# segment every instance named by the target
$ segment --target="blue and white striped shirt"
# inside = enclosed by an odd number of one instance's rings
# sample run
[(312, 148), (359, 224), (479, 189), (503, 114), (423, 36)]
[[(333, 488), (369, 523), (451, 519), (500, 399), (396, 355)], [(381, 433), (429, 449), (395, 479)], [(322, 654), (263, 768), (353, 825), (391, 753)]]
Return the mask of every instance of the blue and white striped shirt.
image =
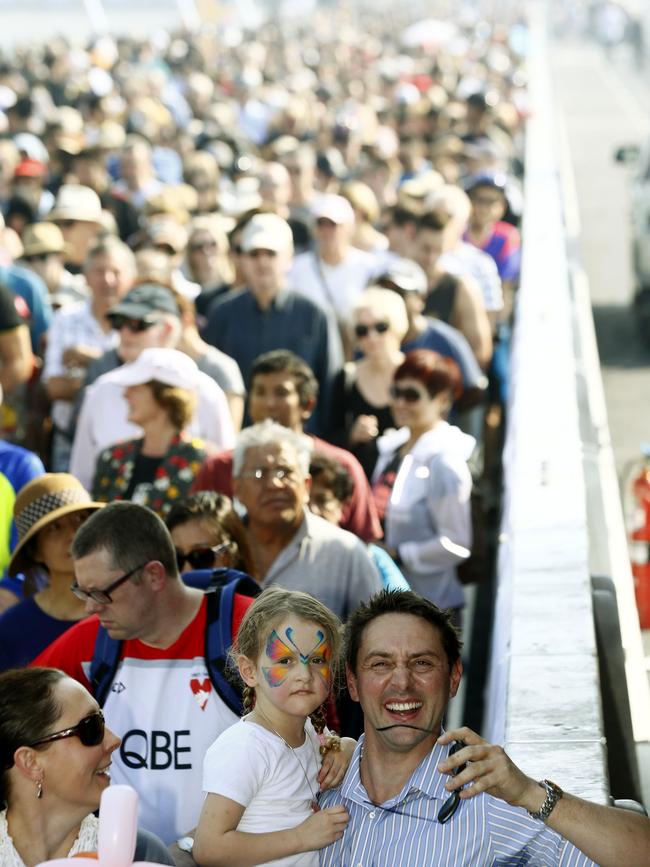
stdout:
[(530, 818), (525, 810), (513, 807), (487, 794), (461, 801), (453, 817), (444, 825), (437, 822), (438, 811), (450, 794), (443, 788), (448, 777), (437, 770), (437, 765), (447, 757), (449, 747), (436, 744), (398, 795), (378, 807), (371, 802), (360, 779), (359, 763), (363, 741), (362, 737), (341, 787), (320, 795), (321, 808), (342, 804), (349, 810), (350, 821), (342, 839), (320, 851), (320, 867), (489, 867), (596, 867), (593, 861), (540, 821)]

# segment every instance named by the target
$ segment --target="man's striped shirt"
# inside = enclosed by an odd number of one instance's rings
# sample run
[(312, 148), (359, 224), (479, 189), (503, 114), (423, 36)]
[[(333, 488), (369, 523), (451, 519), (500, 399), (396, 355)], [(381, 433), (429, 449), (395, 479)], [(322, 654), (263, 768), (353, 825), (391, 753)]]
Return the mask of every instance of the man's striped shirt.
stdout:
[(524, 809), (513, 807), (487, 794), (461, 801), (457, 811), (445, 825), (436, 820), (440, 808), (451, 794), (443, 788), (448, 776), (437, 771), (437, 765), (447, 757), (449, 747), (436, 744), (398, 795), (379, 806), (371, 803), (358, 773), (363, 741), (362, 737), (341, 787), (324, 793), (320, 798), (321, 808), (342, 804), (349, 810), (350, 820), (342, 839), (321, 851), (320, 867), (488, 867), (595, 867), (594, 862), (542, 822), (531, 818)]

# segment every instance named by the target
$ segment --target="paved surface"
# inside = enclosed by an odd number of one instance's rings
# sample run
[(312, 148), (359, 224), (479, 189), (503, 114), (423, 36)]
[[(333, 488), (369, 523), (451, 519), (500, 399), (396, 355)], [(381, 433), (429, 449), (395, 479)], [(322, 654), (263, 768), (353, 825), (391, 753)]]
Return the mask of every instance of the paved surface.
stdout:
[[(629, 253), (628, 194), (629, 171), (613, 162), (613, 153), (619, 145), (638, 142), (650, 134), (650, 63), (644, 75), (636, 70), (623, 52), (608, 61), (595, 45), (575, 42), (555, 42), (552, 53), (553, 74), (558, 103), (567, 132), (569, 146), (573, 160), (581, 226), (580, 254), (589, 279), (615, 462), (620, 477), (628, 462), (639, 456), (639, 443), (650, 439), (650, 348), (639, 338), (633, 311), (629, 305), (633, 290)], [(650, 807), (650, 750), (648, 746), (640, 755), (646, 806)], [(648, 659), (650, 663), (650, 629), (643, 635)]]

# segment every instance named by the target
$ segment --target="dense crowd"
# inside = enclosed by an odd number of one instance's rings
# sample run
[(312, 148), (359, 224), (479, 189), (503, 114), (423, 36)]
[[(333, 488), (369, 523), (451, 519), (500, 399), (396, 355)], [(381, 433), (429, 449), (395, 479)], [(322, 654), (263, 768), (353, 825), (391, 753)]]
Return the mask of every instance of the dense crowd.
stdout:
[[(568, 796), (524, 777), (503, 752), (463, 729), (452, 751), (441, 727), (447, 703), (458, 689), (465, 583), (490, 567), (482, 525), (498, 498), (500, 438), (507, 401), (510, 328), (520, 266), (527, 32), (523, 19), (496, 25), (467, 10), (457, 22), (417, 21), (382, 7), (373, 14), (319, 7), (307, 26), (269, 21), (255, 33), (229, 25), (145, 39), (99, 37), (83, 47), (55, 37), (47, 45), (22, 47), (0, 61), (0, 381), (2, 388), (0, 603), (0, 818), (0, 865), (16, 867), (97, 848), (96, 807), (109, 778), (132, 785), (141, 797), (136, 858), (171, 863), (167, 843), (180, 863), (241, 864), (315, 865), (322, 864), (450, 864), (445, 852), (469, 846), (468, 828), (478, 827), (468, 865), (524, 856), (532, 863), (593, 863), (567, 842), (565, 806), (609, 832), (609, 819)], [(346, 625), (347, 689), (335, 690), (341, 621)], [(361, 825), (373, 817), (381, 810), (390, 846)], [(429, 839), (428, 822), (441, 799), (436, 828), (449, 827), (452, 837)], [(473, 779), (487, 800), (449, 793)], [(543, 825), (553, 811), (559, 834)]]

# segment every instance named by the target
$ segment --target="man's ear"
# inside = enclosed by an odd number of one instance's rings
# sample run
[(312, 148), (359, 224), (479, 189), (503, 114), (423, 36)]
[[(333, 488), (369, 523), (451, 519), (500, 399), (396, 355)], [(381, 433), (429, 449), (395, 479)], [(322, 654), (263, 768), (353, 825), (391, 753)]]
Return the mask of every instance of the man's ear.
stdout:
[(157, 591), (162, 589), (165, 585), (166, 579), (166, 573), (165, 568), (160, 561), (153, 560), (146, 564), (144, 572), (152, 589)]
[(309, 397), (301, 407), (301, 417), (303, 422), (307, 422), (311, 416), (313, 412), (316, 405), (316, 397)]
[(307, 475), (304, 479), (305, 492), (304, 505), (308, 506), (312, 483), (312, 479), (311, 475)]
[(256, 664), (250, 659), (244, 655), (242, 654), (237, 656), (237, 664), (240, 675), (246, 686), (254, 687), (258, 686), (257, 668)]
[(450, 675), (450, 684), (449, 697), (450, 699), (456, 696), (459, 686), (463, 670), (462, 663), (460, 657), (452, 667)]
[(357, 687), (357, 683), (356, 678), (354, 674), (348, 665), (346, 665), (345, 674), (346, 672), (346, 680), (349, 693), (351, 698), (356, 702), (360, 701)]

